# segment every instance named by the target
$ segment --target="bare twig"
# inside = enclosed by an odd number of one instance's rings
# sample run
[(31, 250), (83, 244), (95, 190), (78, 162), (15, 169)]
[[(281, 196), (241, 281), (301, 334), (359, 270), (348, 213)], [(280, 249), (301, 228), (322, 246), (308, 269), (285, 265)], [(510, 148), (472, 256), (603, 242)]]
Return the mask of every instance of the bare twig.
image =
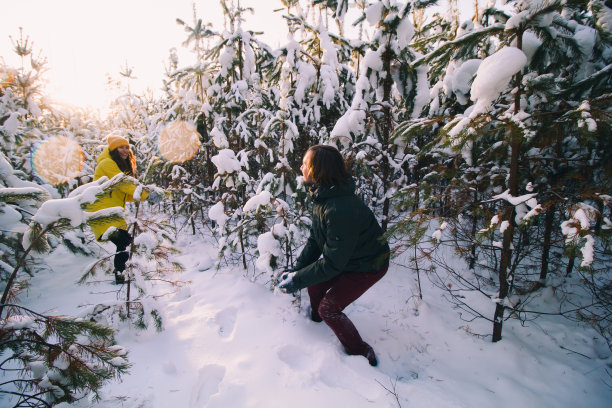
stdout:
[(394, 381), (390, 379), (391, 387), (391, 389), (388, 388), (379, 381), (377, 379), (376, 381), (384, 389), (395, 397), (397, 403), (399, 408), (401, 408), (401, 404), (399, 398), (399, 396), (396, 389), (397, 383), (397, 378), (394, 383)]

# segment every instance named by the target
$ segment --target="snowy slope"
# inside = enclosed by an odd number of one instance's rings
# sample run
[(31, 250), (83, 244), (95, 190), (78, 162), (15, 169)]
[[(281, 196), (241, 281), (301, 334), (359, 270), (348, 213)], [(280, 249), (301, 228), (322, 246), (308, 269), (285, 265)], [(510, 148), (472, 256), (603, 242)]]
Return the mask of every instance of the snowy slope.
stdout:
[[(565, 319), (540, 320), (526, 329), (511, 320), (504, 325), (504, 339), (496, 345), (467, 332), (489, 333), (488, 323), (465, 323), (435, 289), (424, 283), (424, 302), (411, 295), (416, 293), (415, 276), (401, 265), (394, 264), (385, 278), (346, 310), (364, 337), (376, 350), (380, 363), (374, 369), (362, 357), (345, 355), (331, 330), (323, 324), (310, 321), (305, 315), (306, 293), (302, 291), (302, 309), (292, 303), (293, 297), (269, 291), (265, 282), (252, 282), (238, 269), (205, 270), (216, 251), (200, 237), (182, 236), (178, 243), (183, 249), (182, 261), (187, 269), (179, 278), (192, 283), (157, 299), (164, 318), (164, 331), (158, 334), (153, 329), (142, 331), (123, 326), (117, 337), (118, 343), (130, 349), (131, 374), (103, 387), (101, 402), (82, 401), (74, 406), (103, 408), (136, 407), (144, 408), (239, 407), (509, 407), (608, 407), (612, 396), (610, 369), (612, 359), (606, 346), (594, 339), (598, 336), (591, 329), (571, 326)], [(75, 286), (75, 282), (90, 259), (75, 256), (60, 249), (46, 259), (53, 269), (35, 276), (27, 297), (22, 295), (23, 302), (36, 310), (73, 315), (81, 314), (97, 303), (115, 299), (117, 287), (106, 282), (91, 286)]]

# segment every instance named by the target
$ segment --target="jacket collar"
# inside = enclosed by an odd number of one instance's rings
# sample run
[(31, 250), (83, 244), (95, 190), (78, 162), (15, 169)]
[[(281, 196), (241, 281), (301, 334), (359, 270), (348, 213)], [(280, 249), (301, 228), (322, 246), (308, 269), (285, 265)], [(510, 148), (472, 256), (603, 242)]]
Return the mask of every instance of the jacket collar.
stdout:
[(99, 163), (103, 160), (109, 158), (107, 159), (112, 159), (110, 155), (110, 152), (108, 148), (109, 147), (105, 147), (102, 152), (98, 155), (96, 159), (97, 163)]
[(313, 200), (316, 201), (321, 201), (329, 198), (342, 196), (353, 195), (355, 190), (355, 186), (354, 182), (351, 177), (348, 182), (340, 185), (324, 186), (318, 186), (312, 183), (307, 183), (306, 185)]

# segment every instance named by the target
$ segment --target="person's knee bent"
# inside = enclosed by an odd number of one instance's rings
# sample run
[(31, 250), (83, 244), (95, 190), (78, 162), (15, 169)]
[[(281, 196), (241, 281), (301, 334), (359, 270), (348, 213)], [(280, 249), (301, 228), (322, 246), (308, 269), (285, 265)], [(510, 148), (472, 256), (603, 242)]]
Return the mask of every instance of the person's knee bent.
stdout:
[(342, 311), (332, 300), (328, 298), (324, 298), (320, 303), (318, 309), (319, 316), (324, 320), (332, 319), (336, 316), (342, 312)]
[(109, 240), (115, 244), (118, 251), (121, 251), (128, 247), (132, 243), (133, 239), (131, 235), (125, 230), (121, 229), (118, 229), (113, 232), (109, 238)]
[(126, 251), (117, 252), (114, 258), (114, 266), (116, 270), (120, 272), (126, 269), (126, 262), (128, 261), (129, 257), (129, 253)]

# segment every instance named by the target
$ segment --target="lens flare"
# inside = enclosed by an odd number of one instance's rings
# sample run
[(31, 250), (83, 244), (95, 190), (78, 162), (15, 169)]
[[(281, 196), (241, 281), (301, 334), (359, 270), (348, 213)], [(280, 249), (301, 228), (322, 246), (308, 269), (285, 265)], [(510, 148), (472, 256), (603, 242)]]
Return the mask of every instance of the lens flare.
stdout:
[(196, 154), (200, 147), (200, 136), (195, 126), (191, 123), (183, 121), (176, 121), (170, 123), (164, 127), (159, 136), (158, 141), (159, 148), (161, 153), (168, 161), (181, 163), (191, 159)]
[(12, 72), (8, 72), (0, 71), (0, 90), (1, 90), (9, 86), (14, 79), (14, 76)]
[(49, 184), (56, 185), (69, 181), (78, 175), (83, 167), (84, 159), (84, 155), (80, 146), (75, 140), (62, 136), (56, 136), (43, 141), (39, 143), (35, 146), (31, 155), (31, 160), (32, 166), (37, 176)]

